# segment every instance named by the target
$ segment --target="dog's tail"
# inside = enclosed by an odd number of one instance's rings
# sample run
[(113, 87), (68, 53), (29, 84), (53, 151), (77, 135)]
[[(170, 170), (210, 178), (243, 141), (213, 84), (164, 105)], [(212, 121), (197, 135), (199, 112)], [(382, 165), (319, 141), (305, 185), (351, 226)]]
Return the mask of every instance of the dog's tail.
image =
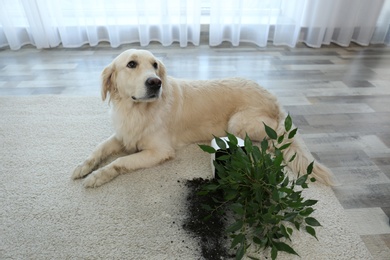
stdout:
[[(297, 132), (292, 139), (285, 139), (281, 144), (277, 144), (277, 140), (273, 140), (275, 146), (280, 147), (283, 145), (291, 142), (290, 146), (282, 151), (285, 162), (295, 175), (296, 174), (303, 175), (307, 173), (307, 168), (309, 164), (313, 162), (313, 169), (311, 175), (313, 177), (318, 181), (322, 183), (331, 186), (337, 185), (335, 183), (333, 174), (329, 168), (320, 163), (316, 161), (306, 146), (301, 136)], [(278, 136), (285, 134), (285, 126), (283, 122), (278, 125), (277, 131)], [(295, 157), (292, 161), (289, 159)], [(294, 130), (294, 127), (290, 128)]]

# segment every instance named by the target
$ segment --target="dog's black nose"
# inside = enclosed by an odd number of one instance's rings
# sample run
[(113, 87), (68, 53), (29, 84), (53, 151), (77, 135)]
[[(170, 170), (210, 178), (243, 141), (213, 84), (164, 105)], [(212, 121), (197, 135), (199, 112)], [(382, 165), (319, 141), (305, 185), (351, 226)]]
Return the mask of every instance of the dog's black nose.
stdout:
[(162, 84), (161, 80), (157, 78), (151, 77), (152, 78), (148, 78), (145, 83), (146, 87), (147, 87), (152, 90), (157, 90), (161, 88), (161, 84)]

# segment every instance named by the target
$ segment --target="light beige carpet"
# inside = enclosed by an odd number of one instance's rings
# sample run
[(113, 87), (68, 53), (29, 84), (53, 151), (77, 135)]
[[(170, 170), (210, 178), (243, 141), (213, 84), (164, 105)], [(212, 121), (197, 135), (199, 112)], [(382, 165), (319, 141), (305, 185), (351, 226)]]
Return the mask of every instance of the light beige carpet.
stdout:
[[(184, 185), (184, 180), (196, 177), (207, 177), (211, 175), (210, 156), (204, 153), (195, 145), (191, 145), (178, 152), (176, 159), (154, 168), (141, 170), (120, 176), (108, 184), (96, 189), (86, 189), (81, 185), (81, 181), (74, 181), (70, 178), (73, 168), (88, 156), (96, 144), (108, 137), (112, 132), (107, 105), (102, 103), (98, 97), (36, 96), (38, 97), (0, 97), (0, 259), (200, 259), (200, 253), (196, 240), (187, 234), (181, 227), (185, 214), (185, 201), (187, 189)], [(353, 231), (330, 187), (313, 186), (306, 195), (311, 198), (319, 200), (315, 216), (322, 224), (323, 228), (317, 228), (318, 241), (306, 234), (295, 232), (293, 246), (303, 259), (370, 259), (371, 257), (359, 236)], [(290, 255), (280, 254), (280, 259), (295, 259)]]

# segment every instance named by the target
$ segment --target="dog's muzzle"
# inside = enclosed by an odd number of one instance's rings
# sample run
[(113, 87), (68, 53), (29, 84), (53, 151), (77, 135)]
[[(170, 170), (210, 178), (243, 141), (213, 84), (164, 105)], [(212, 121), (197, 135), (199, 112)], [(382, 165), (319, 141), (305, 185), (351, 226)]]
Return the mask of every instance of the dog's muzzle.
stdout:
[(147, 90), (146, 95), (146, 97), (152, 99), (157, 98), (161, 95), (160, 94), (162, 83), (162, 81), (158, 78), (154, 77), (150, 77), (145, 81), (145, 85)]
[(160, 90), (162, 83), (160, 79), (159, 78), (151, 77), (146, 80), (145, 85), (147, 88), (148, 92), (156, 92)]
[(136, 101), (142, 101), (147, 102), (151, 101), (160, 97), (161, 92), (162, 82), (159, 78), (155, 77), (149, 77), (145, 82), (146, 91), (146, 95), (142, 97), (140, 97), (132, 96), (132, 99)]

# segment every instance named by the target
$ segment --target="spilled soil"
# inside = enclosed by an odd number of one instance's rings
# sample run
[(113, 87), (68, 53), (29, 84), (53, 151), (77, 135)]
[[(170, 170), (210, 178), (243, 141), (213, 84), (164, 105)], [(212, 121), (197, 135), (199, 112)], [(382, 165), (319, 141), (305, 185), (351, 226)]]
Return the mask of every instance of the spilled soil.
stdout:
[[(210, 215), (210, 212), (202, 208), (202, 204), (206, 204), (213, 208), (217, 205), (210, 196), (203, 196), (197, 195), (202, 185), (211, 181), (200, 178), (197, 178), (192, 180), (187, 180), (185, 184), (189, 190), (187, 197), (187, 209), (188, 215), (183, 224), (183, 228), (198, 240), (199, 245), (201, 249), (202, 256), (204, 259), (211, 260), (229, 259), (235, 256), (233, 255), (229, 255), (229, 251), (228, 247), (229, 243), (228, 238), (225, 232), (226, 218), (218, 214), (212, 214), (211, 217), (206, 220), (205, 218)], [(217, 194), (216, 198), (222, 200), (224, 194)]]

